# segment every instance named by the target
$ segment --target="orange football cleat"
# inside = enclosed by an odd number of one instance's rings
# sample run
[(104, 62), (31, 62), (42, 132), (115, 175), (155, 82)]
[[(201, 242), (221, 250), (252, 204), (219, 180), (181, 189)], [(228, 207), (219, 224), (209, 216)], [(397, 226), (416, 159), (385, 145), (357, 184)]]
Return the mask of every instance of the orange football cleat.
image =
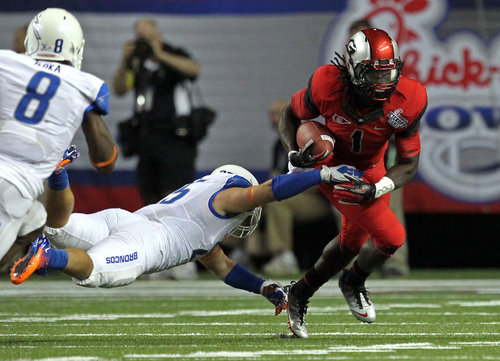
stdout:
[(27, 254), (16, 262), (11, 269), (10, 276), (11, 282), (14, 284), (20, 284), (30, 277), (34, 272), (47, 266), (49, 259), (47, 253), (52, 247), (47, 238), (42, 234), (33, 241)]

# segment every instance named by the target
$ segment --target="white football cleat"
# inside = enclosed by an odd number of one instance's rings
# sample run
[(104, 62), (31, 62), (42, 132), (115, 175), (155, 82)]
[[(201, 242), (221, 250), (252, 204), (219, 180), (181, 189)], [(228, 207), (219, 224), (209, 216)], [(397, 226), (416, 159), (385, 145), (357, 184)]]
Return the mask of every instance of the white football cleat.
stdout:
[(365, 288), (364, 283), (360, 285), (352, 285), (345, 283), (344, 279), (348, 271), (345, 269), (339, 279), (339, 286), (350, 309), (354, 317), (362, 321), (367, 323), (371, 323), (375, 321), (376, 316), (375, 309), (373, 305), (368, 296), (369, 294)]
[(307, 312), (308, 304), (309, 302), (298, 299), (294, 294), (293, 290), (295, 285), (292, 282), (292, 284), (284, 287), (284, 288), (288, 295), (288, 307), (287, 305), (288, 322), (289, 328), (292, 332), (295, 337), (300, 338), (308, 338), (308, 333), (307, 329), (305, 325), (305, 316)]

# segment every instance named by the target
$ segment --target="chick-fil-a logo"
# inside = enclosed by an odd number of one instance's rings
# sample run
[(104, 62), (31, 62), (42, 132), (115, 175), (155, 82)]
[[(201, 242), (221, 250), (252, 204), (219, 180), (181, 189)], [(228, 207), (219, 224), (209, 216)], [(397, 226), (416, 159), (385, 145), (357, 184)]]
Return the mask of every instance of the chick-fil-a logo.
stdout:
[(440, 56), (436, 55), (432, 56), (431, 65), (423, 75), (418, 69), (418, 65), (421, 60), (421, 52), (415, 49), (410, 49), (404, 53), (405, 64), (404, 69), (404, 75), (417, 80), (427, 87), (432, 86), (444, 85), (450, 87), (456, 87), (464, 89), (475, 86), (478, 87), (490, 87), (493, 81), (494, 75), (498, 74), (499, 70), (499, 66), (485, 64), (481, 59), (473, 58), (470, 48), (464, 48), (461, 52), (461, 57), (454, 60), (443, 60)]
[(405, 62), (403, 74), (419, 81), (427, 88), (429, 105), (421, 127), (422, 154), (420, 158), (419, 175), (435, 190), (455, 200), (473, 203), (487, 203), (500, 200), (500, 108), (496, 102), (500, 94), (500, 66), (492, 60), (500, 58), (500, 38), (499, 34), (486, 44), (484, 39), (471, 32), (459, 31), (444, 39), (440, 37), (437, 31), (448, 15), (448, 3), (444, 1), (412, 0), (362, 0), (350, 2), (345, 12), (334, 19), (324, 38), (320, 63), (330, 63), (336, 51), (343, 55), (350, 25), (355, 21), (363, 18), (368, 20), (375, 26), (385, 30), (398, 42), (401, 57)]

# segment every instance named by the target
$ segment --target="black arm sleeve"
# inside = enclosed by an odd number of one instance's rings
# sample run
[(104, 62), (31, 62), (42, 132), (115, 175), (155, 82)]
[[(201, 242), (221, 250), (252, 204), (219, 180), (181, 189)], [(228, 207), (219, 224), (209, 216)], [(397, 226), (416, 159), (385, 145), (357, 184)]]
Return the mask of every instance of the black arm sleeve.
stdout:
[(304, 94), (304, 102), (309, 111), (315, 116), (320, 116), (320, 112), (316, 105), (315, 104), (312, 98), (311, 86), (312, 80), (312, 75), (308, 83), (308, 87), (305, 93)]

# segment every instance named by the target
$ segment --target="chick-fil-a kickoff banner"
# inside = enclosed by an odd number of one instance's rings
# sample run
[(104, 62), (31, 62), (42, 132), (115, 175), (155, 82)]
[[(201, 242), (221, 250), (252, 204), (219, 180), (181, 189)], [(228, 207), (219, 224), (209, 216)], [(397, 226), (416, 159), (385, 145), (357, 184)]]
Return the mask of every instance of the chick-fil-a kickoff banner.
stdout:
[[(352, 22), (361, 18), (369, 19), (375, 26), (384, 29), (397, 40), (402, 58), (405, 62), (403, 74), (419, 81), (426, 87), (429, 99), (427, 111), (420, 124), (422, 149), (418, 173), (415, 180), (404, 189), (406, 211), (414, 212), (500, 212), (500, 61), (500, 33), (486, 35), (469, 31), (458, 31), (444, 38), (439, 36), (439, 30), (448, 15), (448, 4), (444, 1), (412, 0), (364, 0), (360, 1), (350, 1), (346, 11), (335, 18), (325, 35), (320, 59), (321, 63), (328, 63), (336, 51), (343, 50), (348, 28)], [(480, 15), (481, 9), (471, 10), (471, 16)]]

